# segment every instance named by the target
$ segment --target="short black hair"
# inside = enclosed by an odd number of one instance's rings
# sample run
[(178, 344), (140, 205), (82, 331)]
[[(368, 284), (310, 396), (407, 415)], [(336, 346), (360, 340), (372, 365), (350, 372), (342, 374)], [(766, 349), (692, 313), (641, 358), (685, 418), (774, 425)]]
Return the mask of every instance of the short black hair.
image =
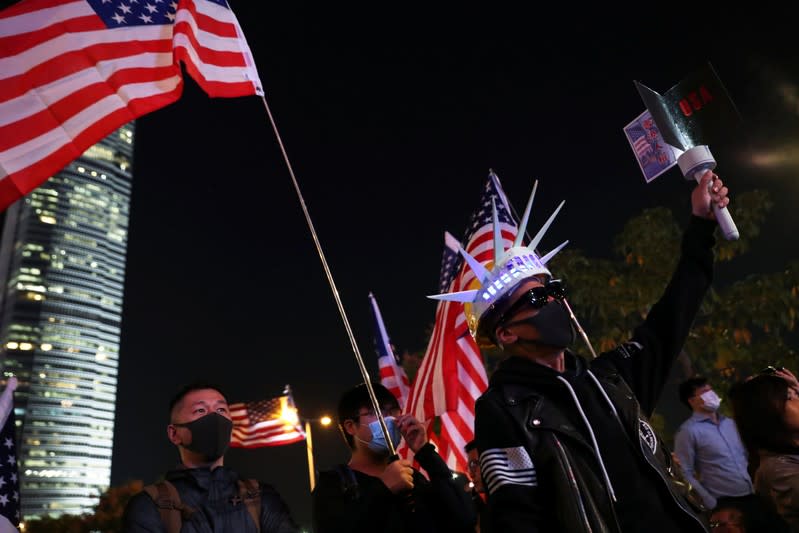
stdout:
[(791, 433), (784, 420), (785, 406), (790, 385), (778, 376), (761, 374), (751, 379), (737, 383), (730, 389), (730, 396), (736, 423), (741, 439), (748, 450), (767, 450), (772, 452), (783, 453), (793, 449), (793, 441)]
[(738, 497), (723, 496), (718, 498), (716, 506), (711, 513), (714, 514), (719, 511), (733, 509), (737, 510), (743, 515), (743, 524), (747, 533), (789, 533), (790, 529), (786, 523), (777, 512), (772, 503), (759, 494), (752, 494)]
[(464, 449), (467, 454), (471, 451), (477, 449), (477, 445), (476, 440), (470, 440), (464, 447)]
[(680, 401), (690, 409), (692, 408), (688, 400), (695, 395), (696, 390), (708, 384), (707, 378), (702, 376), (695, 376), (686, 380), (679, 385), (679, 392), (678, 392)]
[(177, 405), (185, 396), (194, 391), (211, 389), (217, 391), (227, 400), (227, 397), (223, 390), (218, 385), (205, 381), (195, 381), (184, 385), (177, 391), (170, 401), (169, 405), (168, 414), (171, 423), (172, 414), (174, 409)]
[[(369, 395), (366, 383), (360, 383), (342, 394), (338, 406), (338, 418), (337, 422), (344, 438), (351, 449), (354, 448), (354, 438), (343, 429), (343, 423), (347, 420), (353, 420), (357, 422), (359, 413), (362, 408), (367, 408), (371, 411), (373, 407)], [(378, 402), (381, 407), (399, 408), (399, 403), (396, 397), (385, 387), (381, 384), (372, 382), (372, 387)]]

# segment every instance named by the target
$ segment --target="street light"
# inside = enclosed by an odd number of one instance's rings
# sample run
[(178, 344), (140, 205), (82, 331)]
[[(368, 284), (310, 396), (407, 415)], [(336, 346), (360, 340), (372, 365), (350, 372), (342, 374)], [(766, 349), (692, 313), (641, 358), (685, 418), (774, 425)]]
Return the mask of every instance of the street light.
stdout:
[(306, 445), (309, 469), (310, 490), (313, 491), (315, 484), (315, 472), (312, 437), (311, 422), (317, 421), (324, 427), (328, 426), (333, 422), (330, 416), (325, 415), (321, 417), (313, 419), (304, 419), (304, 426), (306, 437)]

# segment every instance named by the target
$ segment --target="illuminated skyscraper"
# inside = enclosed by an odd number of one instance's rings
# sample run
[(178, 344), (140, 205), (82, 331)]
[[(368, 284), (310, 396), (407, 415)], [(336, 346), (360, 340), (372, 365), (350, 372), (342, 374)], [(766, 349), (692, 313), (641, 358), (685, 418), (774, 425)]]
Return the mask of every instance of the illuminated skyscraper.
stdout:
[(0, 243), (0, 352), (4, 376), (17, 375), (19, 382), (16, 398), (22, 512), (24, 517), (84, 513), (91, 509), (110, 482), (115, 406), (129, 212), (134, 127), (132, 123), (115, 131), (8, 210)]

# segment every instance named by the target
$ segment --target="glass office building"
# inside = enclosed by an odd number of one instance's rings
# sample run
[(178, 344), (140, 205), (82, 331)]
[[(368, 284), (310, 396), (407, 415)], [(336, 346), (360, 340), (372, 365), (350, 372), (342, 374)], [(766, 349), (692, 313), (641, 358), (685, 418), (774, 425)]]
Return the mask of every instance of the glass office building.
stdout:
[(113, 132), (7, 211), (0, 246), (0, 353), (4, 377), (17, 376), (16, 410), (22, 514), (25, 519), (45, 515), (78, 514), (90, 511), (110, 482), (115, 406), (131, 184), (134, 125), (130, 123)]

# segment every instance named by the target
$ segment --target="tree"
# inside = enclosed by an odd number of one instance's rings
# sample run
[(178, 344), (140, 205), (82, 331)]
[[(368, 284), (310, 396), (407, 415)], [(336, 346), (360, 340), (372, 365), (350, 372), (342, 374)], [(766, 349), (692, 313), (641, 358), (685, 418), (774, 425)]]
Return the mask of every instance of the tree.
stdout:
[(143, 482), (139, 480), (133, 480), (121, 486), (109, 488), (100, 498), (99, 502), (92, 513), (80, 515), (63, 515), (57, 518), (47, 517), (25, 522), (25, 533), (94, 533), (98, 532), (107, 533), (122, 531), (122, 516), (124, 509), (131, 497), (140, 492), (143, 487)]
[[(796, 322), (799, 305), (799, 261), (793, 261), (784, 269), (775, 273), (749, 275), (724, 287), (713, 287), (706, 298), (687, 341), (680, 362), (682, 379), (697, 373), (706, 376), (723, 393), (733, 383), (776, 361), (794, 365), (797, 349)], [(585, 329), (591, 333), (593, 345), (598, 353), (627, 340), (665, 288), (678, 259), (681, 231), (672, 213), (666, 208), (653, 208), (630, 220), (615, 240), (613, 260), (588, 258), (578, 250), (564, 251), (553, 259), (551, 269), (577, 290), (568, 299)], [(746, 254), (759, 234), (761, 225), (772, 204), (766, 192), (754, 191), (736, 196), (734, 216), (742, 237), (737, 241), (717, 240), (716, 257), (718, 262), (730, 262)], [(577, 352), (589, 355), (587, 348), (577, 344)]]

